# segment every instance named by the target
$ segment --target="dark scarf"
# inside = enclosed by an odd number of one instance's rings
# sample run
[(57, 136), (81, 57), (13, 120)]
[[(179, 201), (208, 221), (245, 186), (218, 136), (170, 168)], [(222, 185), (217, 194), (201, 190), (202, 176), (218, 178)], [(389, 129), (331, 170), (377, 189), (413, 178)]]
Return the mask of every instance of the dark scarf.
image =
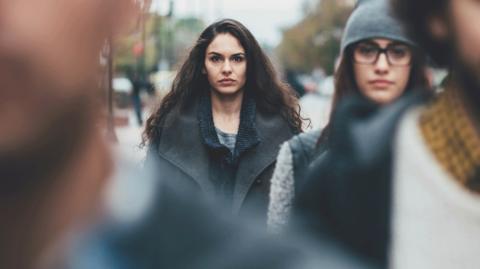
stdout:
[(218, 138), (213, 119), (211, 99), (210, 94), (206, 93), (200, 98), (197, 114), (200, 130), (204, 144), (213, 151), (218, 153), (227, 163), (232, 165), (237, 163), (240, 156), (246, 151), (260, 143), (260, 139), (256, 127), (256, 104), (254, 99), (247, 94), (245, 94), (242, 105), (240, 116), (240, 123), (233, 155), (228, 148), (220, 143)]

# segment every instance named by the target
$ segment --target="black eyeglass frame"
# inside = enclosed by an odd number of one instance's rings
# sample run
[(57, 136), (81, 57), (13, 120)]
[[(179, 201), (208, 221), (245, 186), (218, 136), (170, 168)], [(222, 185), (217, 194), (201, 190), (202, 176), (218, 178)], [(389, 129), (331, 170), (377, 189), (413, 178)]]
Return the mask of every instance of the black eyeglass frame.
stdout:
[[(352, 58), (354, 62), (358, 64), (369, 65), (373, 65), (377, 63), (379, 59), (381, 54), (385, 54), (387, 61), (390, 66), (398, 66), (400, 67), (405, 66), (409, 66), (412, 64), (414, 57), (414, 50), (408, 45), (401, 43), (396, 43), (388, 45), (386, 48), (382, 48), (376, 44), (374, 43), (360, 42), (352, 46), (351, 53)], [(410, 52), (410, 58), (408, 62), (408, 63), (403, 64), (399, 64), (393, 63), (392, 62), (388, 53), (389, 50), (398, 45), (401, 45), (407, 47), (409, 52)], [(376, 55), (372, 62), (368, 62), (360, 61), (356, 58), (355, 53), (356, 49), (361, 45), (364, 45), (365, 43), (370, 46), (374, 47), (376, 51)]]

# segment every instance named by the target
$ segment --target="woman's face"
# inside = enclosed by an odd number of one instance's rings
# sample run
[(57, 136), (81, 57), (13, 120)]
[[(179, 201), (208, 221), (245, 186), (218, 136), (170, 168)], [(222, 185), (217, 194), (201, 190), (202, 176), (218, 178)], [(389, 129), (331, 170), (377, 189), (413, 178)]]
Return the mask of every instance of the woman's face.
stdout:
[(406, 89), (410, 76), (412, 57), (412, 52), (410, 47), (402, 43), (385, 39), (372, 39), (370, 40), (362, 41), (354, 46), (353, 51), (353, 67), (356, 83), (361, 93), (374, 102), (382, 105), (390, 103), (394, 101), (403, 94)]
[(233, 35), (227, 33), (217, 35), (207, 48), (204, 63), (204, 69), (203, 71), (207, 76), (212, 89), (218, 94), (222, 95), (231, 96), (243, 92), (243, 88), (246, 82), (247, 61), (244, 48), (242, 47), (240, 43)]

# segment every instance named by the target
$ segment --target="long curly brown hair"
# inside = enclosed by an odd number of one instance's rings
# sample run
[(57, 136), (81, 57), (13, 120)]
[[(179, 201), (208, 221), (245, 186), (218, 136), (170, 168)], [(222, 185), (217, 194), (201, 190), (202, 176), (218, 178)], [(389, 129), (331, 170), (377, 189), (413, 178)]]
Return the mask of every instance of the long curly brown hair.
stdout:
[(203, 31), (178, 72), (174, 80), (170, 91), (165, 97), (158, 108), (147, 121), (145, 130), (143, 134), (143, 145), (155, 143), (159, 141), (162, 129), (166, 127), (165, 120), (167, 115), (174, 109), (181, 109), (191, 105), (198, 99), (200, 95), (210, 88), (207, 77), (202, 72), (207, 47), (218, 34), (230, 34), (238, 39), (245, 51), (247, 60), (247, 77), (245, 88), (256, 101), (257, 110), (267, 113), (279, 113), (289, 124), (295, 133), (301, 132), (303, 120), (300, 115), (300, 109), (297, 98), (292, 89), (280, 80), (271, 62), (263, 51), (254, 37), (248, 29), (239, 22), (231, 19), (225, 19), (210, 25)]

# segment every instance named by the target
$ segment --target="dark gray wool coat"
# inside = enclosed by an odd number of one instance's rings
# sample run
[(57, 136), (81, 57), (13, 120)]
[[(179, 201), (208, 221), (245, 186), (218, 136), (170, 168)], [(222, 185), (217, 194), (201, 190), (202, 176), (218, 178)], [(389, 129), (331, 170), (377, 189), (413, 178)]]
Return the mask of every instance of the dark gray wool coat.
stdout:
[[(177, 110), (170, 113), (167, 118), (159, 140), (151, 146), (147, 158), (147, 162), (155, 159), (155, 166), (158, 170), (163, 180), (175, 181), (175, 185), (185, 188), (198, 190), (209, 198), (216, 197), (217, 183), (223, 179), (211, 178), (212, 168), (216, 166), (217, 159), (212, 158), (211, 149), (203, 139), (202, 130), (205, 126), (200, 126), (198, 114), (200, 102), (196, 102), (191, 106), (185, 108), (181, 111)], [(231, 208), (234, 214), (246, 215), (252, 213), (259, 214), (266, 219), (270, 182), (280, 145), (294, 135), (294, 131), (282, 116), (263, 113), (256, 109), (251, 118), (255, 123), (249, 125), (255, 128), (257, 143), (245, 150), (237, 158), (233, 184), (232, 197), (229, 197)], [(240, 130), (237, 139), (240, 139)]]

